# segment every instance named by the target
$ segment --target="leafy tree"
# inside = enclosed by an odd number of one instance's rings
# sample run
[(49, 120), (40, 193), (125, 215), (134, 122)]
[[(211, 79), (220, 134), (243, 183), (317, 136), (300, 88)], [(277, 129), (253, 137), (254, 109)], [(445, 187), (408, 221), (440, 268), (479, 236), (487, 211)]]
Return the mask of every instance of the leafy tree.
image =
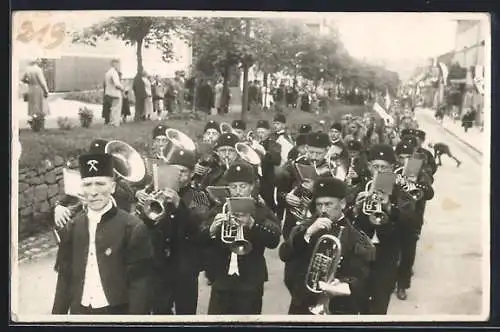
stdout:
[(125, 42), (126, 45), (136, 45), (137, 67), (137, 72), (141, 73), (143, 69), (143, 62), (142, 53), (143, 47), (147, 48), (153, 46), (158, 47), (162, 52), (163, 60), (167, 61), (171, 60), (173, 56), (171, 38), (176, 29), (180, 20), (179, 18), (151, 17), (125, 17), (112, 17), (104, 21), (95, 24), (78, 32), (73, 35), (73, 41), (82, 43), (96, 47), (98, 40), (108, 40), (112, 37), (117, 38)]

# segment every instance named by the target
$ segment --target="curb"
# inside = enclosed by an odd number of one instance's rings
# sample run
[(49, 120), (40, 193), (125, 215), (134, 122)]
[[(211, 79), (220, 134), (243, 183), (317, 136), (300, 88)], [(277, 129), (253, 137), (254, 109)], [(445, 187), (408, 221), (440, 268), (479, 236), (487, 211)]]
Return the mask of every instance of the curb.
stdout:
[(55, 246), (46, 250), (30, 256), (19, 259), (18, 259), (17, 263), (19, 264), (28, 262), (33, 260), (42, 258), (50, 255), (57, 252), (58, 248), (59, 247)]
[(436, 124), (441, 128), (445, 130), (446, 132), (471, 149), (482, 156), (483, 156), (483, 152), (482, 152), (471, 144), (463, 139), (459, 136), (449, 129), (445, 127), (442, 124), (438, 123), (432, 116), (432, 121)]
[(441, 126), (445, 131), (454, 137), (462, 143), (482, 156), (483, 156), (483, 153), (478, 149), (471, 144), (466, 141), (457, 135), (452, 131), (445, 127)]

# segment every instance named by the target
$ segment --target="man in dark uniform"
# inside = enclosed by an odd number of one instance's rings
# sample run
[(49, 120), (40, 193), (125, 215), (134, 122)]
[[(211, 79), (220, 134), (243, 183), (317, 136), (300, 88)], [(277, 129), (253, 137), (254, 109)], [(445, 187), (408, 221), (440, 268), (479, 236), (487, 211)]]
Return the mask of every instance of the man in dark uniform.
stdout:
[(289, 151), (293, 148), (294, 144), (292, 139), (289, 135), (286, 130), (286, 119), (284, 115), (279, 113), (275, 115), (272, 122), (273, 134), (272, 139), (278, 143), (281, 147), (281, 165), (283, 165), (287, 159)]
[[(399, 237), (401, 227), (406, 227), (406, 221), (415, 214), (415, 206), (410, 197), (401, 191), (399, 187), (395, 185), (392, 193), (387, 201), (382, 202), (382, 209), (388, 216), (387, 222), (379, 225), (372, 223), (367, 215), (361, 212), (363, 203), (370, 194), (365, 191), (358, 193), (354, 206), (349, 206), (350, 214), (354, 208), (353, 213), (356, 217), (354, 225), (369, 237), (376, 248), (376, 259), (371, 263), (369, 279), (367, 283), (368, 287), (366, 291), (366, 301), (362, 313), (386, 315), (391, 295), (395, 287), (401, 243)], [(392, 172), (396, 161), (393, 149), (390, 145), (379, 144), (371, 147), (368, 154), (369, 168), (371, 174), (374, 178), (378, 172)], [(359, 187), (364, 189), (366, 182)]]
[(219, 186), (224, 184), (223, 177), (224, 174), (230, 165), (236, 161), (238, 157), (238, 155), (235, 148), (235, 144), (239, 142), (239, 138), (235, 134), (229, 133), (220, 135), (220, 136), (215, 144), (215, 151), (218, 157), (218, 165), (215, 167), (210, 169), (205, 177), (203, 181), (202, 187), (211, 186)]
[(296, 261), (292, 294), (292, 298), (288, 314), (311, 314), (311, 307), (318, 302), (318, 295), (311, 292), (306, 288), (306, 280), (309, 263), (313, 258), (313, 250), (322, 235), (328, 234), (339, 238), (341, 245), (341, 260), (338, 265), (334, 278), (330, 284), (319, 278), (318, 287), (330, 297), (329, 305), (331, 314), (360, 314), (365, 294), (365, 283), (369, 273), (369, 260), (374, 256), (374, 247), (370, 244), (368, 239), (357, 231), (343, 213), (345, 203), (346, 186), (341, 180), (334, 178), (322, 178), (315, 181), (313, 188), (313, 201), (312, 208), (314, 216), (300, 222), (300, 224), (293, 228), (288, 240), (280, 247), (280, 256), (285, 261)]
[(82, 190), (86, 208), (86, 212), (76, 216), (66, 229), (64, 252), (59, 255), (60, 265), (52, 314), (76, 314), (147, 314), (149, 310), (151, 269), (153, 250), (149, 231), (142, 221), (119, 208), (113, 202), (111, 194), (115, 190), (113, 156), (106, 154), (86, 154), (79, 157), (79, 166), (82, 179)]
[(192, 315), (196, 314), (198, 296), (198, 279), (199, 273), (202, 268), (202, 251), (199, 244), (200, 228), (202, 221), (207, 218), (210, 207), (210, 202), (206, 194), (202, 191), (191, 187), (192, 171), (196, 161), (196, 155), (190, 151), (180, 149), (175, 151), (170, 160), (171, 165), (179, 169), (178, 190), (171, 188), (161, 188), (165, 198), (164, 204), (165, 214), (161, 217), (153, 220), (141, 210), (140, 216), (151, 230), (155, 252), (155, 261), (153, 273), (153, 291), (152, 314), (173, 314), (174, 310), (176, 315)]
[(416, 148), (415, 152), (423, 154), (425, 157), (424, 164), (424, 168), (429, 175), (433, 176), (437, 170), (436, 162), (432, 153), (428, 150), (423, 147), (423, 144), (425, 140), (426, 134), (424, 131), (416, 129), (403, 129), (401, 132), (401, 141), (408, 141), (409, 138), (414, 138), (416, 141)]
[(245, 132), (247, 127), (246, 123), (242, 120), (234, 120), (231, 125), (233, 132), (238, 138), (241, 142), (242, 141), (246, 139), (246, 134)]
[[(208, 314), (237, 314), (242, 315), (261, 314), (264, 284), (268, 279), (267, 268), (264, 253), (266, 248), (273, 249), (278, 246), (280, 235), (279, 222), (268, 207), (256, 201), (256, 209), (253, 215), (239, 214), (232, 215), (243, 228), (244, 238), (252, 244), (252, 249), (247, 255), (237, 255), (229, 249), (227, 244), (221, 241), (221, 228), (223, 223), (227, 223), (228, 215), (221, 213), (222, 207), (217, 207), (213, 212), (214, 218), (207, 223), (203, 230), (206, 243), (206, 250), (209, 254), (208, 269), (213, 280), (208, 310)], [(225, 177), (226, 182), (228, 183), (231, 197), (251, 197), (255, 184), (255, 176), (253, 167), (245, 163), (234, 163), (229, 169)]]
[(276, 179), (275, 169), (281, 164), (281, 146), (270, 138), (270, 123), (266, 120), (258, 120), (256, 127), (257, 135), (261, 145), (265, 149), (265, 153), (261, 160), (262, 176), (260, 180), (260, 194), (266, 204), (272, 211), (276, 211), (276, 203), (274, 199), (274, 191)]
[[(57, 228), (62, 228), (71, 220), (72, 216), (79, 212), (82, 208), (75, 209), (71, 207), (80, 205), (78, 198), (67, 195), (65, 195), (57, 202), (54, 211), (54, 221)], [(129, 183), (120, 178), (115, 179), (116, 187), (115, 191), (112, 194), (112, 198), (116, 203), (119, 208), (131, 213), (133, 203), (135, 200), (133, 189)], [(108, 141), (101, 139), (96, 139), (90, 144), (89, 153), (104, 153), (105, 147)]]
[(205, 143), (211, 144), (215, 144), (215, 143), (221, 134), (220, 129), (220, 124), (213, 120), (209, 120), (205, 126), (204, 131), (202, 135), (202, 141)]
[[(397, 284), (397, 297), (401, 300), (407, 300), (406, 290), (410, 288), (411, 283), (412, 271), (415, 259), (417, 243), (424, 216), (415, 212), (411, 217), (406, 220), (406, 227), (402, 227), (400, 231), (401, 251), (400, 261), (398, 269)], [(408, 179), (414, 183), (423, 193), (422, 201), (427, 201), (433, 198), (434, 192), (432, 188), (430, 178), (421, 169), (416, 179)], [(413, 155), (415, 148), (405, 142), (401, 142), (396, 145), (395, 151), (397, 158), (397, 166), (403, 167), (406, 161)], [(416, 202), (417, 210), (420, 203)]]
[(448, 145), (444, 143), (440, 142), (436, 142), (438, 143), (429, 143), (428, 146), (429, 148), (434, 150), (434, 158), (437, 162), (436, 165), (438, 166), (442, 166), (441, 156), (443, 155), (447, 155), (447, 156), (455, 161), (458, 167), (460, 166), (462, 162), (452, 154), (450, 149)]
[[(284, 214), (277, 217), (283, 217), (283, 236), (287, 237), (291, 228), (297, 223), (300, 214), (307, 213), (305, 208), (309, 205), (310, 183), (312, 179), (300, 179), (295, 167), (295, 162), (286, 164), (286, 169), (282, 169), (282, 175), (278, 184), (278, 192), (277, 194), (279, 206), (286, 210)], [(306, 136), (308, 149), (307, 154), (300, 160), (296, 161), (305, 164), (315, 164), (318, 171), (322, 172), (321, 176), (331, 176), (328, 170), (328, 166), (325, 159), (329, 142), (328, 134), (323, 133), (313, 133)]]

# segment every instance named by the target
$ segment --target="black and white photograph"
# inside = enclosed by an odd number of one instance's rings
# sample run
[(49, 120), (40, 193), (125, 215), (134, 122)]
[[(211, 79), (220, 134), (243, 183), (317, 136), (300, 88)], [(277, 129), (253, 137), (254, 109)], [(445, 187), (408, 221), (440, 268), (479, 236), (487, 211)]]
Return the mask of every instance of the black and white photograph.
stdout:
[(123, 323), (260, 322), (403, 322), (486, 321), (490, 311), (490, 247), (491, 22), (488, 13), (332, 12), (107, 11), (37, 11), (12, 13), (11, 193), (10, 314), (12, 322)]

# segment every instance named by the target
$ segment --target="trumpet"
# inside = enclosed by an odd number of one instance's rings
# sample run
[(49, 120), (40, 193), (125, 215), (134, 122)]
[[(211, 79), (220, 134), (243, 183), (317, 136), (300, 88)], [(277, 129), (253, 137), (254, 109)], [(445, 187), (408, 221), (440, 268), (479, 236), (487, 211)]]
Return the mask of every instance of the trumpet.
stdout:
[(404, 167), (399, 167), (401, 168), (397, 168), (394, 172), (396, 175), (396, 179), (397, 183), (401, 186), (403, 190), (409, 194), (413, 199), (417, 201), (422, 199), (424, 195), (423, 190), (417, 186), (415, 182), (410, 180), (410, 179), (403, 175)]
[(342, 255), (341, 237), (345, 227), (340, 225), (340, 230), (337, 237), (329, 234), (322, 235), (318, 240), (313, 250), (306, 275), (306, 288), (311, 292), (315, 294), (321, 294), (320, 297), (315, 305), (309, 307), (310, 313), (317, 315), (326, 315), (330, 314), (330, 298), (319, 286), (320, 281), (327, 283), (327, 284), (335, 280), (335, 277)]
[(388, 221), (388, 215), (382, 209), (383, 205), (382, 200), (383, 202), (383, 197), (376, 192), (372, 191), (373, 180), (367, 182), (365, 187), (365, 191), (367, 195), (364, 199), (362, 208), (362, 212), (369, 217), (370, 222), (376, 226), (386, 224)]
[(225, 214), (227, 217), (221, 226), (221, 241), (229, 246), (230, 251), (238, 255), (245, 255), (251, 252), (253, 245), (248, 241), (244, 237), (244, 232), (243, 225), (238, 223), (237, 219), (229, 210), (229, 204), (227, 201), (223, 206), (222, 210), (222, 214)]

